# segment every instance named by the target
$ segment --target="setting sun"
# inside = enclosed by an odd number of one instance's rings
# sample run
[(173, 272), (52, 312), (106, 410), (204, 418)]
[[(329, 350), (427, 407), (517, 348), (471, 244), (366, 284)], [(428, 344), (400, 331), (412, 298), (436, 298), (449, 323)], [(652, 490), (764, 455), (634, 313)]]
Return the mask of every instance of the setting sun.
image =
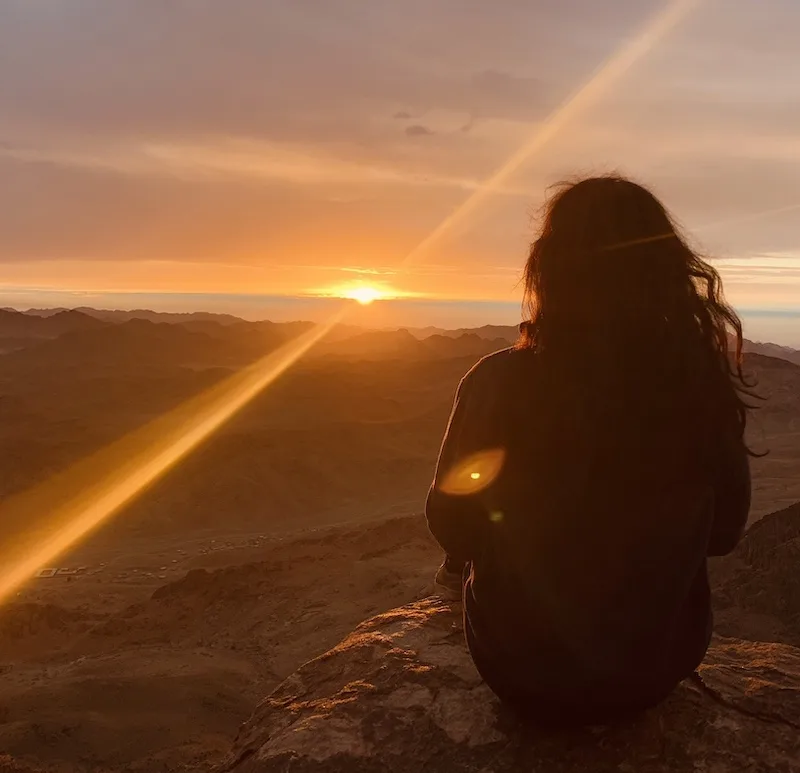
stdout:
[(355, 301), (362, 305), (369, 305), (376, 301), (391, 300), (401, 298), (410, 297), (414, 294), (397, 290), (385, 284), (364, 284), (359, 282), (341, 284), (321, 289), (309, 291), (311, 294), (320, 297), (337, 298)]
[(363, 305), (367, 305), (377, 300), (387, 297), (385, 293), (375, 287), (367, 286), (360, 286), (345, 291), (342, 297), (354, 300)]

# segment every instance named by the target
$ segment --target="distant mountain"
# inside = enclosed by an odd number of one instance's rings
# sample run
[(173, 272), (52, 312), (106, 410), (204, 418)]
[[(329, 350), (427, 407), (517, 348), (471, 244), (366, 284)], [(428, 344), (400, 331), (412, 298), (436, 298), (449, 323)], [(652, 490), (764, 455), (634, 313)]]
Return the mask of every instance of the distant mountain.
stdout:
[(455, 336), (448, 336), (435, 334), (421, 339), (405, 329), (388, 331), (342, 332), (338, 338), (323, 341), (314, 351), (315, 355), (367, 360), (390, 359), (423, 360), (471, 357), (478, 358), (508, 346), (508, 341), (502, 338), (488, 339), (472, 333)]
[(9, 309), (7, 310), (18, 311), (26, 315), (42, 317), (49, 317), (61, 312), (71, 310), (65, 307), (58, 307), (54, 308), (33, 309), (33, 308), (25, 310)]
[(208, 321), (226, 325), (244, 321), (239, 318), (231, 315), (206, 312), (191, 312), (187, 313), (159, 312), (144, 309), (128, 310), (113, 310), (97, 309), (90, 307), (78, 307), (71, 310), (62, 308), (52, 309), (29, 309), (20, 313), (30, 316), (48, 318), (65, 311), (75, 311), (103, 321), (117, 323), (140, 319), (156, 322), (182, 324), (200, 321), (206, 322)]
[[(229, 331), (235, 331), (240, 333), (277, 335), (286, 340), (296, 337), (306, 332), (314, 326), (314, 323), (305, 321), (287, 322), (258, 321), (254, 322), (240, 321), (229, 326)], [(198, 322), (197, 325), (204, 324)]]
[(781, 359), (800, 365), (800, 351), (791, 348), (770, 343), (755, 342), (745, 339), (744, 344), (744, 353), (754, 353)]
[(223, 325), (237, 324), (244, 320), (232, 315), (203, 312), (177, 313), (171, 312), (157, 312), (143, 309), (131, 310), (101, 310), (85, 307), (80, 307), (79, 311), (102, 320), (112, 322), (125, 322), (138, 319), (153, 322), (158, 322), (174, 324), (182, 324), (200, 322), (212, 322)]
[(518, 326), (485, 325), (477, 328), (468, 328), (448, 329), (430, 326), (422, 328), (412, 329), (410, 330), (417, 338), (424, 339), (437, 335), (452, 338), (456, 338), (466, 335), (476, 335), (482, 338), (491, 340), (502, 339), (510, 343), (516, 342), (519, 337), (519, 330)]
[(123, 366), (145, 363), (242, 366), (309, 329), (313, 323), (303, 322), (278, 323), (270, 322), (247, 322), (231, 317), (218, 322), (215, 315), (187, 315), (184, 321), (177, 321), (176, 315), (167, 315), (169, 322), (133, 317), (125, 320), (121, 314), (116, 321), (103, 320), (83, 311), (68, 310), (42, 316), (15, 311), (0, 310), (0, 354), (15, 355), (15, 362), (33, 364), (80, 362), (117, 363)]
[(29, 340), (54, 339), (69, 332), (93, 330), (106, 326), (103, 322), (83, 313), (72, 310), (61, 310), (45, 317), (25, 314), (17, 311), (2, 309), (0, 313), (0, 349), (7, 350), (24, 346)]
[[(478, 328), (462, 328), (451, 330), (434, 327), (412, 329), (411, 332), (417, 337), (424, 340), (434, 336), (441, 336), (451, 338), (457, 338), (464, 335), (476, 335), (482, 338), (491, 340), (502, 339), (510, 343), (516, 342), (519, 337), (519, 330), (517, 326), (508, 326), (486, 325)], [(800, 351), (792, 348), (770, 343), (756, 342), (744, 339), (744, 352), (764, 355), (789, 361), (800, 365)]]
[[(158, 323), (180, 324), (190, 329), (214, 336), (220, 334), (216, 326), (230, 326), (242, 331), (254, 332), (274, 329), (278, 326), (298, 336), (314, 323), (306, 322), (276, 323), (269, 321), (249, 322), (232, 315), (203, 312), (179, 313), (154, 311), (145, 309), (127, 310), (109, 310), (81, 307), (74, 309), (31, 309), (20, 311), (8, 308), (0, 309), (0, 351), (4, 343), (12, 339), (36, 337), (51, 338), (74, 329), (86, 329), (85, 317), (90, 317), (104, 322), (119, 323), (135, 320), (145, 320)], [(485, 325), (480, 327), (449, 329), (433, 326), (406, 329), (417, 340), (426, 340), (434, 337), (456, 339), (466, 336), (476, 336), (495, 344), (501, 340), (506, 345), (516, 342), (519, 336), (518, 325)], [(757, 342), (745, 339), (743, 351), (777, 358), (800, 364), (800, 350), (765, 342)], [(326, 337), (326, 343), (331, 343), (373, 333), (393, 333), (397, 330), (372, 330), (352, 325), (341, 324), (336, 326)], [(23, 328), (19, 318), (57, 319), (52, 328), (38, 326), (35, 322)], [(23, 332), (15, 332), (11, 317), (2, 315), (18, 315), (15, 319)], [(441, 342), (433, 341), (432, 348), (441, 348)], [(82, 323), (76, 322), (80, 318), (84, 319)]]
[(321, 356), (330, 356), (372, 359), (395, 358), (414, 358), (424, 357), (428, 352), (425, 344), (405, 329), (390, 331), (369, 331), (355, 334), (349, 337), (338, 340), (323, 341), (314, 353)]
[(432, 354), (443, 357), (481, 356), (509, 347), (509, 341), (501, 337), (493, 339), (486, 338), (474, 333), (466, 333), (456, 337), (435, 334), (423, 339), (423, 343)]
[(5, 369), (12, 369), (27, 366), (48, 368), (58, 366), (117, 368), (122, 370), (139, 369), (143, 367), (187, 365), (198, 367), (226, 366), (239, 367), (267, 353), (285, 341), (285, 336), (276, 331), (271, 334), (265, 331), (248, 335), (240, 334), (229, 327), (217, 325), (214, 336), (181, 324), (156, 323), (141, 319), (115, 324), (108, 324), (93, 319), (97, 327), (67, 332), (56, 339), (44, 340), (18, 351), (6, 354), (0, 362)]

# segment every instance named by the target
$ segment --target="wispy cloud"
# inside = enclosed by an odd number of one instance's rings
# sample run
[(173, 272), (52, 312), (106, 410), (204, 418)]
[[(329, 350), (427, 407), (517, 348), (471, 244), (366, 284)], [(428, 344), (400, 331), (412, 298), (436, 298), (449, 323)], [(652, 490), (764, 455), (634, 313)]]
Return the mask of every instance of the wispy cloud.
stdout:
[(407, 127), (406, 126), (405, 133), (408, 137), (419, 137), (432, 136), (436, 133), (427, 126), (420, 124), (415, 124)]
[[(259, 180), (300, 185), (335, 186), (381, 185), (444, 188), (474, 191), (482, 187), (482, 181), (474, 178), (443, 175), (428, 171), (416, 171), (344, 158), (322, 153), (316, 149), (269, 142), (224, 138), (214, 143), (146, 141), (90, 147), (48, 146), (28, 147), (7, 143), (0, 145), (0, 157), (25, 163), (55, 165), (125, 175), (156, 177), (175, 177), (191, 181), (238, 180)], [(502, 195), (529, 197), (530, 192), (522, 188), (506, 187), (496, 191)]]
[(773, 280), (782, 283), (793, 283), (800, 294), (800, 253), (775, 253), (773, 254), (753, 255), (745, 257), (735, 257), (717, 260), (713, 263), (722, 273), (724, 277), (734, 280), (765, 281)]
[(389, 276), (394, 275), (398, 272), (394, 269), (384, 268), (345, 267), (342, 267), (337, 270), (347, 273), (352, 273), (365, 275), (384, 276)]

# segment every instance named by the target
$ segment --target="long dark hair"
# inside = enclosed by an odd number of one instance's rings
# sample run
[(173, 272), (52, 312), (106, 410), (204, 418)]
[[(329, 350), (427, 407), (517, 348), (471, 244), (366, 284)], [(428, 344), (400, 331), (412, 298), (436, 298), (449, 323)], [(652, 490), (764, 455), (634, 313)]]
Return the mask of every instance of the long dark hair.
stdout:
[[(524, 273), (526, 321), (520, 326), (519, 348), (530, 348), (552, 358), (574, 357), (579, 346), (581, 359), (596, 354), (592, 367), (638, 368), (648, 352), (655, 359), (670, 362), (672, 379), (684, 376), (709, 395), (707, 404), (736, 417), (739, 437), (743, 436), (749, 406), (744, 397), (753, 395), (743, 373), (743, 340), (741, 320), (724, 298), (721, 278), (716, 269), (692, 250), (667, 210), (648, 189), (623, 177), (610, 174), (561, 185), (547, 202), (541, 230), (531, 247)], [(614, 366), (607, 366), (610, 352), (614, 352)]]

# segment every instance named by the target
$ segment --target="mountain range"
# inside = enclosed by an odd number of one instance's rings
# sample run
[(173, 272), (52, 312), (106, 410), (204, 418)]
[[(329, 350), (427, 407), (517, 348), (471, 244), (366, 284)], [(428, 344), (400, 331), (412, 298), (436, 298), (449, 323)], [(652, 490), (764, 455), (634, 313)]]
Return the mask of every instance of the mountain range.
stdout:
[[(33, 309), (22, 312), (11, 309), (0, 309), (0, 353), (9, 353), (29, 348), (44, 341), (57, 339), (66, 334), (77, 334), (61, 342), (65, 347), (63, 357), (94, 357), (107, 346), (109, 352), (117, 346), (133, 348), (150, 357), (173, 357), (183, 348), (187, 359), (201, 354), (210, 359), (221, 356), (223, 364), (245, 363), (265, 353), (311, 327), (311, 322), (276, 323), (267, 321), (251, 322), (229, 315), (202, 312), (186, 313), (171, 313), (142, 310), (99, 310), (83, 307), (76, 309)], [(314, 352), (320, 355), (357, 356), (368, 359), (397, 357), (451, 355), (455, 350), (466, 355), (488, 353), (517, 341), (518, 327), (491, 325), (451, 330), (435, 327), (413, 328), (394, 330), (369, 330), (349, 325), (338, 325)], [(745, 352), (773, 357), (800, 364), (800, 351), (774, 344), (745, 340)], [(105, 327), (106, 333), (96, 332)]]

